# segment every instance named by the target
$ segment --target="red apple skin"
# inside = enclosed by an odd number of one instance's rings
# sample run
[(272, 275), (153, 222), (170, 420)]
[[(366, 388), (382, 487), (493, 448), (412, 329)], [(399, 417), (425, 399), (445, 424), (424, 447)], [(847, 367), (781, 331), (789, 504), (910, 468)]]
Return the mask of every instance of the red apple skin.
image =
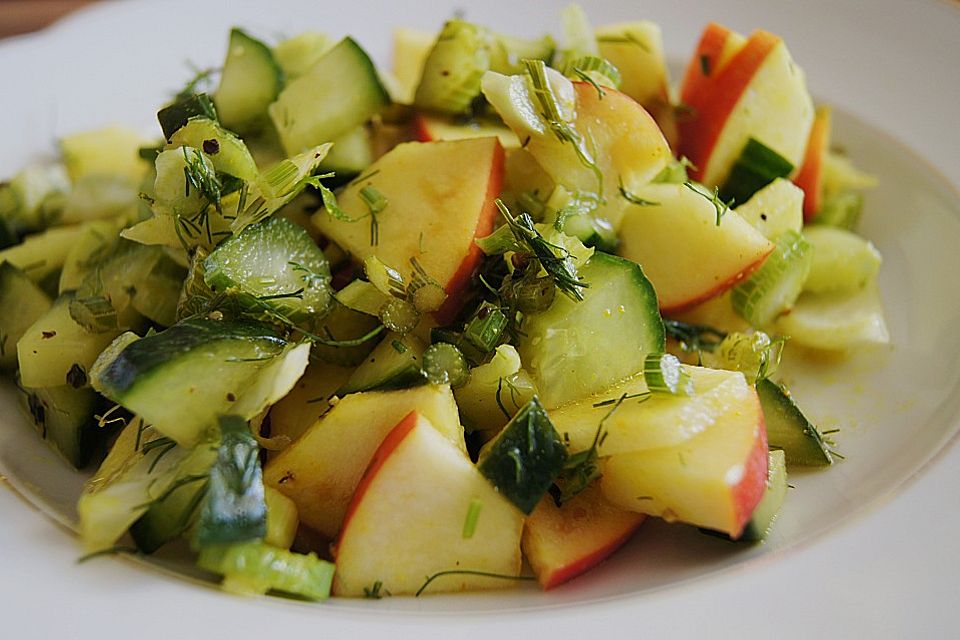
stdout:
[(820, 107), (816, 112), (804, 158), (796, 176), (793, 182), (804, 191), (803, 214), (804, 222), (808, 223), (813, 220), (821, 205), (823, 170), (824, 157), (828, 150), (831, 127), (831, 110), (827, 107)]
[[(711, 73), (717, 71), (717, 62), (731, 33), (729, 29), (717, 23), (711, 22), (704, 30), (694, 55), (688, 64), (681, 85), (682, 89), (681, 100), (684, 104), (688, 105), (697, 100), (704, 88), (711, 81)], [(705, 67), (708, 73), (704, 73)]]
[(735, 533), (730, 535), (733, 540), (739, 538), (764, 494), (767, 480), (769, 456), (763, 410), (759, 411), (760, 420), (756, 442), (745, 464), (743, 477), (737, 485), (731, 488), (732, 499), (739, 525)]
[[(346, 512), (339, 536), (342, 538), (350, 523), (353, 514), (363, 498), (372, 481), (376, 476), (384, 463), (392, 453), (417, 425), (421, 416), (415, 411), (411, 411), (388, 433), (377, 449), (355, 491), (350, 504)], [(336, 550), (334, 546), (334, 556), (336, 556)]]
[[(453, 275), (444, 287), (447, 297), (442, 306), (433, 313), (435, 319), (441, 326), (451, 323), (456, 317), (466, 300), (466, 295), (472, 278), (479, 267), (484, 257), (482, 250), (473, 242), (468, 252)], [(482, 238), (492, 233), (499, 211), (495, 203), (501, 192), (503, 185), (505, 161), (505, 155), (502, 145), (497, 141), (493, 155), (483, 208), (478, 218), (474, 238)]]
[(692, 299), (679, 302), (665, 306), (661, 305), (661, 313), (667, 315), (681, 313), (691, 309), (706, 301), (722, 294), (754, 273), (762, 265), (773, 250), (772, 248), (771, 251), (765, 254), (759, 259), (745, 269), (724, 281), (720, 282), (713, 288), (703, 293)]
[(594, 484), (561, 506), (556, 506), (551, 495), (546, 496), (526, 521), (523, 539), (523, 550), (543, 589), (549, 590), (567, 582), (599, 564), (627, 542), (646, 519), (645, 515), (624, 510), (611, 504), (604, 498), (599, 486)]
[[(692, 110), (692, 115), (679, 121), (680, 137), (679, 153), (689, 159), (695, 166), (691, 171), (691, 179), (698, 181), (702, 180), (712, 152), (728, 119), (736, 105), (769, 54), (782, 42), (780, 38), (766, 31), (758, 30), (752, 34), (746, 43), (716, 75), (694, 84), (703, 86), (690, 93), (687, 104)], [(699, 65), (699, 59), (690, 63)]]
[(413, 134), (416, 140), (423, 142), (429, 142), (434, 140), (430, 132), (426, 118), (423, 114), (418, 112), (413, 115), (412, 124)]

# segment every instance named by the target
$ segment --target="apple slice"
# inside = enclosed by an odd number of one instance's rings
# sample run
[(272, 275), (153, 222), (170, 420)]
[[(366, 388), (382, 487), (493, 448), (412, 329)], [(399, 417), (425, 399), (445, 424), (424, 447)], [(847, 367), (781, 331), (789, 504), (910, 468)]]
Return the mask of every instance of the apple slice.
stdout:
[(672, 143), (676, 141), (675, 111), (671, 102), (669, 76), (664, 54), (661, 30), (658, 24), (651, 21), (637, 21), (617, 24), (596, 28), (596, 36), (600, 54), (620, 71), (622, 79), (619, 90), (636, 101), (654, 117), (666, 139)]
[[(441, 325), (451, 321), (462, 303), (462, 296), (483, 255), (473, 239), (492, 233), (497, 211), (494, 201), (501, 191), (505, 152), (496, 137), (422, 143), (414, 142), (400, 144), (369, 166), (360, 178), (350, 183), (338, 197), (339, 205), (353, 220), (339, 220), (322, 210), (313, 218), (314, 224), (328, 237), (358, 261), (374, 255), (406, 276), (413, 274), (411, 259), (416, 259), (430, 277), (442, 284), (449, 298), (434, 315)], [(371, 188), (386, 200), (386, 207), (373, 217), (362, 192)]]
[(519, 139), (551, 178), (569, 191), (602, 192), (608, 201), (595, 212), (618, 228), (624, 201), (616, 195), (621, 182), (627, 189), (638, 189), (654, 178), (672, 157), (668, 143), (654, 120), (643, 108), (627, 95), (606, 87), (602, 91), (588, 83), (570, 81), (551, 69), (547, 69), (546, 78), (559, 105), (562, 119), (582, 137), (596, 168), (596, 172), (578, 156), (573, 143), (563, 141), (543, 120), (538, 102), (530, 93), (528, 75), (505, 76), (491, 71), (484, 75), (482, 85), (484, 94)]
[(819, 210), (823, 193), (823, 170), (825, 157), (829, 150), (829, 145), (831, 129), (831, 111), (829, 107), (820, 107), (816, 111), (803, 161), (793, 181), (800, 188), (804, 191), (805, 197), (803, 205), (803, 218), (805, 222), (811, 222)]
[[(690, 61), (685, 78), (692, 84), (681, 87), (681, 95), (691, 114), (679, 120), (680, 138), (679, 152), (691, 160), (696, 167), (691, 173), (692, 178), (711, 187), (722, 185), (748, 140), (754, 138), (776, 152), (795, 167), (802, 161), (813, 119), (813, 107), (803, 73), (793, 61), (783, 41), (773, 34), (758, 29), (724, 64), (723, 57), (738, 45), (728, 34), (721, 48), (717, 44), (722, 35), (721, 27), (711, 26), (702, 40), (698, 54)], [(711, 61), (718, 57), (719, 68), (711, 68)]]
[(681, 311), (722, 293), (757, 269), (776, 246), (733, 211), (726, 211), (717, 226), (717, 210), (707, 197), (682, 184), (653, 184), (635, 194), (657, 205), (632, 205), (626, 208), (620, 230), (621, 244), (618, 251), (620, 255), (640, 264), (656, 290), (661, 311), (667, 313)]
[(586, 572), (607, 558), (628, 541), (645, 519), (645, 515), (625, 510), (612, 505), (603, 496), (598, 484), (594, 484), (558, 508), (550, 496), (545, 497), (525, 522), (522, 539), (523, 552), (543, 589), (548, 590), (560, 585)]
[(466, 122), (458, 122), (450, 117), (418, 112), (413, 115), (413, 128), (416, 139), (422, 142), (458, 140), (496, 136), (506, 151), (520, 148), (520, 143), (515, 134), (507, 127), (494, 121), (484, 120), (473, 120)]
[[(550, 416), (556, 430), (560, 433), (572, 452), (590, 449), (600, 423), (603, 419), (603, 440), (599, 447), (599, 455), (605, 456), (677, 446), (710, 429), (720, 417), (741, 406), (751, 398), (752, 390), (740, 372), (684, 365), (694, 385), (695, 393), (690, 396), (663, 394), (646, 395), (648, 389), (643, 375), (639, 375), (602, 392), (551, 411)], [(611, 413), (614, 403), (623, 395), (626, 399)]]
[(619, 507), (664, 518), (669, 521), (678, 521), (727, 533), (734, 538), (738, 538), (764, 493), (767, 475), (768, 453), (763, 413), (755, 391), (751, 386), (747, 399), (734, 405), (701, 434), (677, 446), (611, 456), (602, 462), (601, 487), (606, 498)]
[(343, 398), (309, 428), (293, 443), (268, 462), (264, 469), (264, 481), (297, 503), (301, 522), (332, 539), (339, 531), (352, 496), (371, 458), (385, 436), (403, 416), (414, 410), (425, 416), (438, 431), (456, 447), (465, 451), (463, 432), (452, 393), (447, 386), (427, 385), (399, 391), (355, 393)]
[(335, 595), (359, 597), (379, 582), (383, 591), (396, 595), (417, 593), (431, 575), (449, 571), (464, 571), (439, 577), (429, 583), (428, 592), (479, 590), (513, 586), (513, 581), (468, 573), (481, 572), (506, 576), (518, 576), (521, 566), (520, 540), (523, 520), (521, 514), (490, 485), (462, 451), (448, 441), (421, 415), (413, 411), (397, 424), (377, 450), (351, 502), (335, 552), (337, 569), (333, 589)]
[(401, 27), (393, 29), (393, 61), (392, 70), (396, 85), (396, 100), (403, 104), (412, 104), (416, 89), (421, 77), (425, 61), (437, 38), (436, 32)]

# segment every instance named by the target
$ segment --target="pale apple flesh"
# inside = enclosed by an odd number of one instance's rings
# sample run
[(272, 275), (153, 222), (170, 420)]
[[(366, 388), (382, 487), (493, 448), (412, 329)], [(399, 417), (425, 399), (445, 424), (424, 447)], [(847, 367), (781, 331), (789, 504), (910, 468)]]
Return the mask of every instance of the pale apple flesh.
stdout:
[(602, 194), (607, 201), (596, 213), (610, 222), (614, 228), (618, 226), (624, 201), (617, 194), (621, 183), (628, 189), (638, 188), (652, 180), (666, 165), (671, 157), (670, 148), (655, 120), (629, 96), (607, 87), (600, 89), (586, 82), (571, 82), (550, 69), (547, 76), (561, 106), (562, 116), (578, 135), (589, 142), (589, 159), (595, 165), (595, 169), (578, 156), (572, 143), (560, 139), (541, 118), (529, 93), (526, 76), (505, 76), (492, 72), (485, 74), (483, 80), (483, 92), (491, 104), (555, 183), (569, 190)]
[(605, 497), (618, 507), (660, 517), (668, 521), (678, 521), (726, 533), (734, 538), (738, 538), (763, 495), (766, 481), (768, 456), (764, 418), (756, 393), (752, 388), (750, 398), (717, 418), (716, 422), (702, 433), (678, 446), (611, 456), (603, 461), (601, 484)]
[(547, 495), (526, 520), (522, 540), (522, 549), (542, 588), (548, 591), (590, 570), (614, 553), (628, 541), (645, 520), (645, 515), (625, 510), (612, 505), (604, 498), (599, 486), (594, 484), (560, 506), (556, 505), (552, 497)]
[[(693, 383), (695, 392), (692, 396), (665, 394), (648, 395), (649, 390), (643, 375), (638, 375), (602, 392), (551, 411), (551, 419), (571, 451), (584, 451), (591, 447), (601, 420), (603, 421), (604, 437), (598, 448), (599, 456), (605, 456), (677, 446), (710, 429), (720, 417), (749, 401), (752, 391), (741, 373), (695, 366), (684, 366)], [(611, 415), (611, 402), (621, 397), (626, 397)]]
[(332, 539), (340, 530), (345, 513), (365, 469), (383, 439), (402, 417), (415, 410), (427, 418), (434, 427), (459, 450), (466, 451), (456, 403), (448, 386), (427, 385), (398, 391), (356, 393), (346, 396), (315, 422), (295, 441), (268, 461), (263, 473), (265, 484), (278, 490), (296, 503), (301, 520), (305, 525)]
[[(496, 137), (450, 141), (401, 143), (369, 166), (362, 176), (348, 185), (338, 197), (339, 205), (353, 220), (340, 220), (321, 210), (312, 220), (319, 230), (359, 262), (373, 255), (408, 278), (414, 271), (411, 260), (415, 259), (429, 276), (444, 287), (449, 298), (434, 315), (441, 324), (448, 322), (458, 310), (471, 278), (484, 256), (473, 240), (491, 233), (498, 214), (494, 201), (502, 188), (505, 152)], [(387, 201), (383, 210), (372, 215), (360, 191), (372, 188)]]
[(464, 139), (488, 137), (493, 136), (498, 138), (503, 148), (507, 151), (520, 148), (520, 142), (512, 131), (504, 125), (489, 121), (475, 121), (464, 123), (454, 122), (451, 118), (433, 114), (418, 112), (413, 117), (413, 128), (416, 139), (422, 142), (459, 140)]
[(360, 597), (379, 583), (383, 592), (394, 595), (485, 589), (514, 587), (514, 580), (477, 575), (483, 573), (509, 577), (520, 574), (522, 514), (496, 491), (461, 450), (449, 442), (423, 417), (414, 411), (401, 420), (387, 435), (373, 457), (349, 507), (334, 553), (337, 567), (333, 589), (337, 596)]
[(727, 290), (756, 270), (776, 246), (733, 211), (725, 211), (717, 224), (718, 211), (709, 198), (681, 184), (653, 184), (639, 191), (638, 195), (656, 205), (631, 205), (625, 210), (620, 230), (621, 245), (618, 250), (619, 255), (639, 263), (654, 286), (662, 313), (673, 313), (692, 307)]

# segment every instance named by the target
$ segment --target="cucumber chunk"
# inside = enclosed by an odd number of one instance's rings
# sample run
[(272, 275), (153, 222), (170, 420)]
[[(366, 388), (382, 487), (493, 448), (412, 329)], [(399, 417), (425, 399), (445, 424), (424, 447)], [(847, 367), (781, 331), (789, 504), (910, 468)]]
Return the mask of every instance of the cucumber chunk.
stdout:
[(542, 404), (535, 396), (513, 418), (485, 448), (477, 464), (478, 469), (500, 493), (528, 516), (547, 492), (567, 460), (567, 450)]
[(584, 299), (580, 303), (559, 294), (546, 311), (528, 316), (524, 322), (518, 348), (525, 366), (533, 378), (543, 403), (548, 408), (554, 408), (604, 390), (641, 371), (647, 353), (665, 351), (665, 335), (655, 291), (638, 264), (622, 258), (598, 252), (580, 269), (581, 278), (590, 286), (582, 289)]
[(804, 290), (814, 293), (847, 292), (860, 290), (877, 275), (882, 261), (880, 254), (871, 242), (854, 233), (844, 229), (826, 226), (810, 226), (804, 230), (804, 234), (812, 249), (812, 260), (809, 274), (804, 285)]
[(0, 369), (7, 370), (15, 368), (17, 364), (17, 354), (16, 345), (29, 328), (33, 324), (50, 309), (52, 303), (50, 297), (44, 292), (20, 270), (8, 263), (2, 262), (0, 266)]
[(225, 241), (207, 257), (203, 264), (205, 282), (214, 292), (235, 291), (242, 306), (256, 313), (272, 311), (296, 323), (308, 322), (312, 325), (329, 311), (332, 301), (329, 266), (322, 251), (304, 229), (286, 219), (274, 217), (246, 228), (240, 234)]
[(339, 137), (365, 122), (389, 102), (389, 96), (377, 76), (374, 65), (364, 50), (352, 38), (345, 38), (320, 58), (308, 72), (289, 83), (268, 110), (286, 153), (292, 155)]
[(890, 339), (876, 282), (874, 279), (859, 291), (821, 294), (803, 293), (797, 300), (791, 312), (780, 317), (775, 326), (779, 333), (789, 336), (792, 342), (817, 349), (830, 350), (842, 350), (865, 344), (888, 344)]
[(197, 117), (217, 121), (217, 114), (213, 102), (207, 94), (201, 93), (184, 97), (158, 111), (157, 115), (165, 140), (169, 140), (174, 133), (187, 124), (190, 119)]
[(119, 328), (99, 333), (90, 332), (73, 319), (71, 312), (71, 303), (74, 299), (73, 294), (64, 294), (26, 330), (17, 344), (17, 351), (22, 385), (31, 388), (58, 387), (69, 383), (70, 371), (77, 367), (88, 372), (98, 356), (121, 332)]
[(201, 547), (213, 545), (262, 540), (267, 531), (267, 513), (261, 467), (258, 456), (259, 446), (246, 420), (237, 415), (219, 417), (220, 437), (217, 458), (210, 470), (208, 487), (197, 527), (196, 543)]
[(0, 261), (5, 261), (23, 271), (32, 281), (37, 283), (54, 274), (62, 268), (69, 252), (84, 229), (84, 225), (55, 227), (43, 232), (28, 236), (19, 244), (0, 250)]
[(104, 430), (100, 429), (94, 416), (100, 404), (100, 397), (89, 387), (77, 388), (68, 384), (55, 387), (36, 389), (21, 388), (22, 394), (22, 405), (33, 422), (40, 435), (75, 468), (81, 468), (89, 462), (101, 442)]
[(285, 77), (288, 81), (307, 73), (329, 48), (332, 44), (327, 36), (318, 32), (308, 31), (284, 40), (275, 45), (273, 52), (274, 58), (283, 71)]
[(787, 475), (784, 451), (770, 451), (768, 461), (768, 474), (765, 492), (760, 502), (756, 507), (750, 520), (747, 524), (739, 539), (745, 541), (757, 541), (765, 539), (768, 535), (781, 508), (787, 492)]
[(788, 464), (807, 466), (830, 466), (833, 460), (829, 450), (817, 428), (802, 413), (785, 388), (768, 379), (758, 381), (756, 387), (763, 411), (766, 425), (768, 444), (772, 449), (783, 449)]
[(463, 114), (469, 111), (473, 102), (481, 93), (481, 80), (484, 73), (490, 69), (494, 42), (492, 34), (484, 27), (455, 18), (444, 25), (424, 63), (422, 75), (415, 94), (414, 105), (424, 109), (453, 114)]
[(247, 182), (255, 182), (259, 176), (259, 170), (249, 150), (243, 140), (221, 126), (214, 120), (206, 118), (193, 118), (171, 135), (166, 149), (175, 149), (179, 147), (190, 147), (202, 151), (218, 173), (226, 174)]
[[(225, 414), (242, 402), (260, 403), (264, 399), (249, 397), (261, 373), (267, 373), (272, 362), (286, 352), (287, 344), (269, 326), (249, 321), (216, 321), (205, 319), (188, 319), (160, 333), (106, 350), (91, 370), (91, 383), (96, 390), (142, 417), (159, 431), (184, 446), (191, 446), (202, 439), (203, 435), (215, 422), (216, 416)], [(254, 408), (253, 413), (244, 417), (249, 419), (265, 407)]]
[(390, 332), (370, 354), (368, 358), (355, 370), (343, 387), (336, 394), (341, 396), (362, 391), (402, 389), (426, 383), (426, 378), (422, 366), (425, 345), (413, 335), (400, 336)]
[(218, 449), (215, 443), (202, 443), (177, 467), (175, 476), (171, 482), (170, 489), (151, 502), (147, 509), (130, 528), (130, 533), (138, 549), (145, 553), (153, 553), (169, 542), (186, 533), (196, 522), (200, 507), (208, 489), (209, 473), (216, 457)]
[(220, 121), (224, 127), (242, 134), (256, 133), (266, 122), (267, 108), (278, 96), (283, 86), (283, 73), (271, 50), (267, 45), (238, 28), (233, 28), (230, 33), (228, 51), (221, 74), (219, 86), (213, 98)]
[(758, 140), (750, 137), (733, 166), (726, 181), (720, 189), (720, 197), (726, 202), (745, 203), (757, 192), (778, 178), (787, 177), (794, 168), (792, 163)]

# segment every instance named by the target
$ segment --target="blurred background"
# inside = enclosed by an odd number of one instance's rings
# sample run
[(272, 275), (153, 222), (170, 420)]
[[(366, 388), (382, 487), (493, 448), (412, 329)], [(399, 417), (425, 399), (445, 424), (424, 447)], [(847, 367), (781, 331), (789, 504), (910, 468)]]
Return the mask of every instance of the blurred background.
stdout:
[(63, 16), (86, 5), (93, 4), (94, 0), (0, 0), (0, 38), (5, 38), (15, 35), (32, 32), (51, 24)]

